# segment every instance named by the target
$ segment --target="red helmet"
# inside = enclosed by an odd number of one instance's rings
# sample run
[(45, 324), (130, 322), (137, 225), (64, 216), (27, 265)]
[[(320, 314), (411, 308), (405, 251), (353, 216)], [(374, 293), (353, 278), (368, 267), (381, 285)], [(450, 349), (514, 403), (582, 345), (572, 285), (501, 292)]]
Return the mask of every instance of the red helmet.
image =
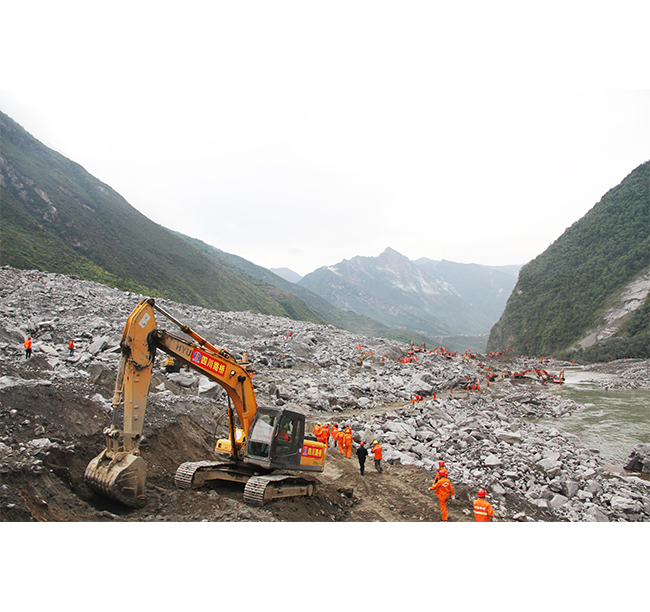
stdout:
[(480, 489), (477, 494), (478, 496), (478, 497), (482, 498), (486, 496), (486, 493), (484, 489)]
[(439, 467), (441, 467), (445, 465), (445, 462), (443, 461), (439, 461)]

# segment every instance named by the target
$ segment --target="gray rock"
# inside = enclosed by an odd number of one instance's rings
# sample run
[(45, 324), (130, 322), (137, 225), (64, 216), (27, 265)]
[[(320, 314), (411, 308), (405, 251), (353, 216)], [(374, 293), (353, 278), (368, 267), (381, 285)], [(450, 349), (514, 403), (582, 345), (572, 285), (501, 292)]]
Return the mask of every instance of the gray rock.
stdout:
[(94, 356), (98, 355), (101, 352), (108, 348), (108, 339), (103, 337), (99, 337), (93, 341), (91, 345), (88, 347), (88, 351)]
[(549, 502), (549, 507), (554, 510), (562, 506), (568, 502), (568, 498), (560, 494), (556, 494)]
[(568, 480), (563, 483), (563, 493), (566, 497), (571, 498), (575, 496), (579, 489), (578, 483), (572, 480)]
[(499, 457), (493, 454), (489, 454), (483, 459), (483, 463), (487, 466), (496, 466), (501, 465), (502, 461)]
[(522, 439), (521, 431), (514, 432), (497, 429), (493, 432), (495, 437), (500, 441), (505, 442), (509, 444), (521, 443)]
[(628, 461), (625, 465), (623, 469), (645, 473), (650, 473), (650, 444), (639, 444), (636, 445), (628, 458)]
[(499, 483), (494, 483), (490, 488), (492, 493), (496, 495), (505, 495), (506, 493), (506, 489), (502, 487)]
[(609, 517), (596, 506), (590, 506), (585, 512), (585, 520), (589, 522), (609, 522)]
[(641, 504), (632, 499), (628, 497), (618, 496), (613, 496), (610, 503), (612, 510), (625, 513), (638, 512), (641, 510)]
[(593, 479), (589, 479), (586, 484), (585, 490), (593, 494), (598, 495), (602, 493), (603, 489), (600, 483)]
[(557, 461), (550, 458), (545, 458), (537, 461), (535, 465), (539, 467), (548, 473), (549, 472), (557, 471), (560, 467)]

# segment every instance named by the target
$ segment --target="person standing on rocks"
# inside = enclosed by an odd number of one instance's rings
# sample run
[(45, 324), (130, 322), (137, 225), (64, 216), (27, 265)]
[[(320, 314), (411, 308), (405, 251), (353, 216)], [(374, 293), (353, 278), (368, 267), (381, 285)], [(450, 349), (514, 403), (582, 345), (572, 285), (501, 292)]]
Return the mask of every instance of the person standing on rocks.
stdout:
[(69, 349), (69, 355), (71, 358), (74, 354), (74, 343), (73, 339), (70, 339), (68, 347)]
[(382, 455), (382, 448), (376, 440), (375, 440), (372, 447), (371, 451), (374, 455), (375, 468), (380, 474), (383, 470), (381, 465)]
[(362, 440), (359, 447), (356, 452), (358, 458), (360, 469), (360, 473), (362, 477), (364, 474), (365, 462), (368, 455), (368, 452), (363, 441)]
[(454, 491), (450, 481), (447, 476), (445, 470), (445, 475), (438, 479), (428, 490), (434, 490), (438, 498), (441, 512), (442, 520), (444, 522), (448, 521), (447, 502), (450, 496), (454, 500)]
[(490, 522), (494, 515), (493, 509), (490, 503), (485, 499), (486, 495), (485, 490), (481, 489), (477, 492), (478, 499), (474, 501), (473, 506), (475, 522)]
[(31, 358), (32, 352), (32, 341), (31, 336), (28, 336), (24, 343), (24, 345), (26, 356), (27, 359)]

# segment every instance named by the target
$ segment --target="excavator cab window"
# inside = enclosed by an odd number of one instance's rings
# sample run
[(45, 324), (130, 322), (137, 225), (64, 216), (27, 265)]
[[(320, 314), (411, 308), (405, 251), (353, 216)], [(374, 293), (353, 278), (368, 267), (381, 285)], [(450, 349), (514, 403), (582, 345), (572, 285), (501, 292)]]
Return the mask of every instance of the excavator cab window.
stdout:
[(304, 416), (293, 413), (285, 413), (282, 416), (273, 453), (273, 457), (274, 465), (287, 465), (299, 462), (304, 439)]
[(249, 435), (248, 450), (248, 454), (257, 457), (264, 458), (268, 458), (270, 453), (273, 438), (273, 434), (276, 422), (276, 416), (269, 414), (262, 414), (257, 420)]

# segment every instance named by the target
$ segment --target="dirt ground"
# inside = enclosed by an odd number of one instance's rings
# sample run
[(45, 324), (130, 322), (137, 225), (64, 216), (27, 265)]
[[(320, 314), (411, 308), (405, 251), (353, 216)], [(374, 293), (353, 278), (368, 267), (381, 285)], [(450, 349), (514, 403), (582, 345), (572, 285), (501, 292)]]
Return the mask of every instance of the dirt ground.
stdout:
[[(44, 383), (49, 365), (44, 358), (33, 358), (19, 373), (33, 383), (7, 387), (0, 391), (0, 476), (0, 521), (196, 521), (370, 522), (375, 521), (398, 522), (440, 521), (441, 516), (437, 497), (429, 490), (433, 475), (421, 468), (383, 463), (383, 473), (378, 473), (371, 458), (367, 459), (365, 475), (361, 476), (356, 456), (346, 459), (334, 447), (329, 451), (324, 472), (317, 475), (315, 491), (312, 497), (277, 500), (260, 507), (250, 507), (243, 502), (243, 486), (239, 484), (210, 484), (198, 490), (180, 490), (174, 484), (175, 471), (182, 462), (217, 459), (212, 452), (217, 418), (213, 402), (191, 397), (166, 403), (163, 394), (151, 393), (141, 453), (147, 465), (147, 504), (143, 508), (133, 509), (106, 498), (87, 487), (83, 479), (86, 466), (104, 447), (103, 428), (110, 424), (109, 413), (96, 401), (98, 393), (106, 399), (111, 397), (115, 377), (107, 370), (96, 371), (89, 379)], [(455, 484), (455, 498), (448, 505), (450, 522), (473, 521), (472, 504), (474, 492)], [(521, 506), (529, 519), (554, 520), (537, 508)], [(151, 387), (164, 383), (168, 387), (173, 384), (161, 374), (155, 374)], [(6, 365), (0, 376), (10, 376), (16, 372)], [(34, 446), (38, 440), (49, 440), (47, 447)], [(508, 500), (510, 508), (517, 508), (518, 500)]]

